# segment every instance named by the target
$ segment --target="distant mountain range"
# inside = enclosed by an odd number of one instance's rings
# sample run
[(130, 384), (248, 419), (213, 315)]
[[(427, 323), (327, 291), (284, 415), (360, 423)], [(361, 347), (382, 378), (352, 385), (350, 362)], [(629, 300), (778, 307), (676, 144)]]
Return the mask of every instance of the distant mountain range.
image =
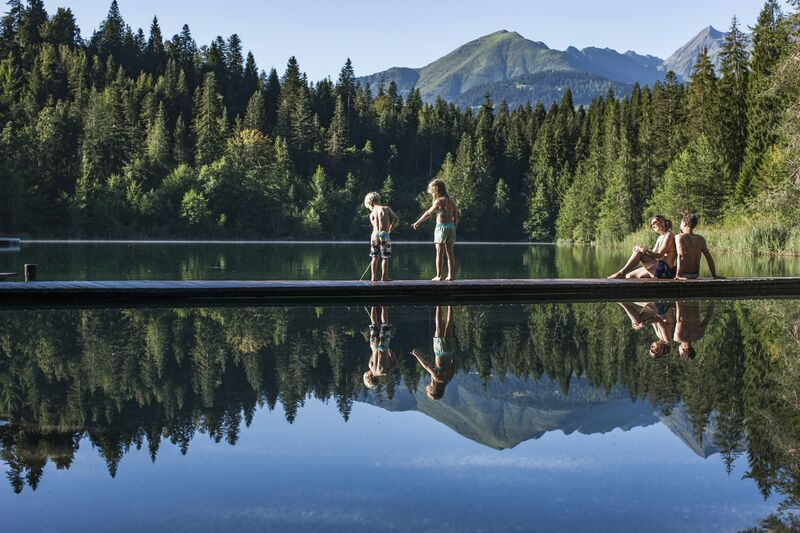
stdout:
[(536, 381), (507, 376), (502, 380), (492, 379), (486, 389), (479, 376), (458, 374), (447, 387), (444, 396), (440, 401), (430, 400), (425, 393), (426, 380), (423, 379), (414, 393), (403, 387), (397, 387), (391, 401), (370, 391), (365, 401), (390, 411), (419, 411), (447, 426), (467, 438), (495, 449), (507, 449), (527, 440), (537, 439), (549, 431), (560, 430), (567, 434), (574, 432), (585, 434), (605, 433), (619, 428), (625, 430), (660, 423), (664, 424), (688, 447), (701, 457), (707, 457), (718, 451), (712, 444), (712, 436), (715, 426), (712, 419), (703, 436), (701, 445), (695, 437), (685, 409), (681, 406), (676, 406), (667, 417), (646, 401), (632, 401), (629, 392), (621, 388), (615, 388), (610, 391), (592, 386), (584, 379), (573, 379), (570, 383), (569, 395), (564, 395), (557, 382), (547, 379)]
[(580, 50), (574, 47), (561, 51), (548, 48), (544, 43), (529, 40), (517, 33), (504, 30), (481, 37), (462, 46), (426, 66), (419, 68), (395, 67), (382, 72), (358, 78), (362, 84), (369, 83), (374, 90), (382, 82), (388, 85), (392, 80), (397, 84), (399, 92), (405, 96), (415, 87), (419, 89), (424, 101), (433, 102), (438, 97), (463, 107), (480, 105), (488, 91), (496, 102), (505, 99), (512, 107), (539, 100), (546, 104), (559, 99), (568, 85), (572, 89), (575, 104), (586, 103), (612, 89), (617, 95), (629, 92), (634, 83), (649, 84), (663, 78), (667, 71), (673, 70), (681, 80), (688, 81), (693, 64), (703, 48), (708, 48), (712, 61), (719, 65), (719, 53), (725, 34), (709, 26), (699, 33), (665, 60), (651, 55), (641, 55), (631, 51), (620, 53), (611, 49), (590, 47)]

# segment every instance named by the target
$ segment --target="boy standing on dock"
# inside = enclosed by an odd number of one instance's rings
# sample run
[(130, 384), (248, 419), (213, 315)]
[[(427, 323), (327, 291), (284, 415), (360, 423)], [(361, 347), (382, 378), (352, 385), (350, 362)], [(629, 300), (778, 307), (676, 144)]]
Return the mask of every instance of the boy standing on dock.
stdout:
[(391, 281), (388, 275), (389, 265), (389, 260), (391, 256), (391, 240), (390, 233), (399, 223), (399, 218), (389, 206), (380, 204), (380, 195), (376, 192), (370, 192), (365, 196), (364, 203), (365, 207), (370, 210), (370, 221), (373, 229), (370, 240), (371, 272), (371, 281), (377, 281), (377, 272), (379, 259), (382, 263), (380, 281)]

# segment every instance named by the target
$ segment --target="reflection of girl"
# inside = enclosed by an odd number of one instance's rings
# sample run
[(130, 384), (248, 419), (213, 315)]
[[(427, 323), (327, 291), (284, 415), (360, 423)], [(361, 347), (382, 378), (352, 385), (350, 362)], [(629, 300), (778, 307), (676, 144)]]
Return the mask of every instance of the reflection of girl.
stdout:
[(672, 343), (676, 324), (674, 305), (663, 303), (628, 303), (618, 302), (631, 320), (632, 328), (638, 331), (642, 330), (648, 325), (652, 325), (658, 339), (650, 344), (649, 352), (650, 356), (655, 358), (667, 353)]
[(367, 388), (377, 388), (379, 378), (387, 377), (389, 373), (397, 364), (395, 352), (389, 347), (394, 334), (394, 329), (388, 322), (388, 312), (385, 307), (381, 307), (380, 323), (378, 319), (378, 313), (376, 307), (372, 307), (370, 314), (371, 323), (369, 327), (371, 356), (368, 365), (369, 369), (363, 374), (363, 382)]
[(431, 382), (426, 388), (427, 396), (435, 401), (442, 398), (445, 388), (455, 374), (455, 354), (452, 336), (452, 308), (447, 305), (447, 314), (446, 325), (442, 324), (441, 306), (436, 306), (435, 313), (435, 335), (433, 339), (434, 367), (429, 365), (415, 348), (411, 352), (420, 364), (431, 376)]

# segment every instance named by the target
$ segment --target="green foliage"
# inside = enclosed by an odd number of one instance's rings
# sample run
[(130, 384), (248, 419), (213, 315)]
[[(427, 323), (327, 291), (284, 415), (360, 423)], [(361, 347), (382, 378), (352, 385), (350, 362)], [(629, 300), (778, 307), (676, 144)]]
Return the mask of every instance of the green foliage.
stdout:
[(724, 174), (720, 167), (719, 157), (705, 137), (700, 136), (674, 161), (667, 171), (659, 188), (655, 191), (647, 210), (649, 215), (662, 214), (677, 221), (684, 213), (694, 213), (704, 222), (713, 222), (720, 216), (726, 193)]
[[(295, 57), (288, 58), (284, 74), (259, 72), (254, 55), (245, 52), (237, 34), (198, 47), (187, 26), (166, 42), (156, 18), (147, 34), (128, 28), (115, 1), (96, 31), (84, 42), (69, 8), (48, 16), (41, 2), (11, 3), (0, 23), (0, 229), (37, 236), (185, 237), (292, 238), (307, 236), (350, 238), (361, 236), (360, 199), (368, 190), (383, 190), (397, 211), (408, 213), (429, 205), (424, 189), (432, 177), (442, 177), (461, 209), (460, 239), (617, 240), (641, 223), (648, 205), (666, 206), (668, 191), (703, 186), (689, 194), (709, 218), (755, 216), (757, 205), (784, 218), (792, 212), (800, 166), (800, 130), (798, 116), (797, 13), (782, 14), (775, 1), (767, 0), (754, 30), (753, 55), (750, 59), (735, 19), (727, 38), (719, 78), (704, 53), (698, 59), (688, 86), (669, 73), (650, 87), (620, 85), (577, 74), (562, 56), (540, 47), (516, 49), (521, 37), (502, 31), (482, 39), (464, 66), (449, 56), (438, 67), (464, 69), (465, 79), (491, 65), (489, 50), (504, 50), (513, 65), (532, 55), (551, 67), (522, 77), (516, 90), (536, 96), (542, 83), (560, 85), (539, 102), (511, 108), (501, 92), (488, 95), (478, 80), (464, 81), (482, 95), (482, 106), (459, 108), (456, 101), (424, 101), (426, 90), (389, 84), (361, 85), (348, 58), (335, 81), (309, 82)], [(182, 215), (182, 199), (191, 190), (191, 206), (202, 196), (209, 213), (195, 209), (190, 217)], [(720, 178), (709, 166), (708, 148), (719, 156)], [(424, 79), (426, 87), (443, 87), (447, 79)], [(600, 86), (607, 88), (605, 97), (586, 98)]]

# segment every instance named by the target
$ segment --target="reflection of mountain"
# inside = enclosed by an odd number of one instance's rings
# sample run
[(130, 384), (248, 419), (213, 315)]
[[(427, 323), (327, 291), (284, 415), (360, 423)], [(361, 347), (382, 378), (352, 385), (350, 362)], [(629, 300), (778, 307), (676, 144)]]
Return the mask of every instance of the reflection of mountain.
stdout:
[(659, 416), (658, 410), (646, 401), (632, 401), (629, 392), (616, 386), (607, 393), (602, 389), (590, 385), (586, 379), (574, 379), (570, 382), (569, 395), (564, 395), (557, 381), (546, 379), (536, 381), (507, 376), (501, 381), (493, 378), (485, 388), (479, 376), (462, 374), (456, 376), (448, 386), (441, 401), (432, 401), (425, 394), (425, 378), (413, 394), (403, 387), (398, 387), (392, 400), (370, 392), (364, 401), (391, 411), (417, 410), (437, 420), (467, 438), (496, 449), (512, 448), (521, 442), (538, 438), (549, 431), (560, 430), (567, 434), (577, 431), (583, 434), (604, 433), (619, 428), (625, 430), (662, 422), (697, 454), (704, 457), (716, 452), (711, 443), (710, 432), (707, 428), (702, 447), (696, 442), (685, 409), (681, 406), (674, 407), (669, 416)]

